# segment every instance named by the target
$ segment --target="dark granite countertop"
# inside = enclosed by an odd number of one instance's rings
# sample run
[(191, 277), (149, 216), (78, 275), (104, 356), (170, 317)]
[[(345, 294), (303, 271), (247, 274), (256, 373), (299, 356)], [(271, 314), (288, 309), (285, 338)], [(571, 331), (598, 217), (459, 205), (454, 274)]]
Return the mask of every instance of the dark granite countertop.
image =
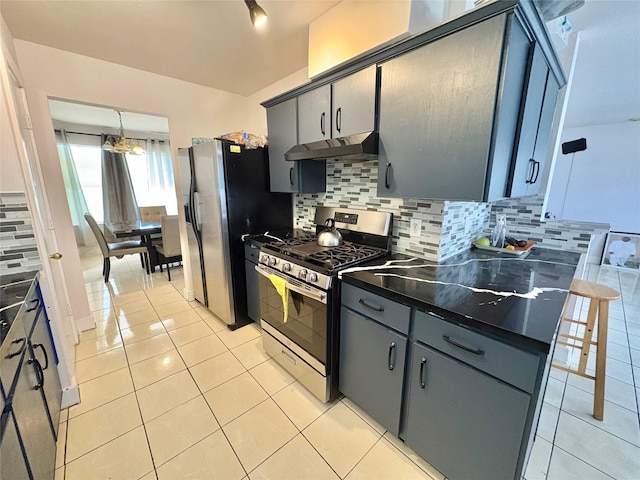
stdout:
[(489, 253), (472, 249), (450, 258), (443, 262), (437, 263), (398, 254), (341, 272), (343, 281), (422, 310), (431, 312), (453, 322), (499, 338), (520, 348), (546, 354), (550, 351), (570, 284), (581, 254), (557, 250), (533, 248), (526, 258)]
[(301, 229), (284, 229), (255, 234), (249, 234), (243, 238), (244, 244), (260, 247), (265, 244), (267, 244), (281, 240), (306, 237), (313, 235), (313, 232), (308, 232)]

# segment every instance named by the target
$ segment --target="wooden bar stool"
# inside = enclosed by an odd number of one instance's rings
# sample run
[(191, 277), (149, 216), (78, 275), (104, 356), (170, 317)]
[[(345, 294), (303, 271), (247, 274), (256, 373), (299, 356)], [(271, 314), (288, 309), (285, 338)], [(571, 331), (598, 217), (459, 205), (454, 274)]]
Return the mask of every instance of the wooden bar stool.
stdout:
[[(620, 298), (620, 292), (606, 286), (592, 282), (575, 279), (571, 283), (569, 294), (589, 299), (589, 308), (586, 322), (565, 317), (563, 313), (562, 321), (584, 326), (585, 327), (583, 336), (579, 336), (562, 333), (558, 333), (558, 339), (557, 343), (581, 350), (578, 369), (577, 370), (554, 364), (553, 367), (591, 379), (595, 381), (593, 417), (603, 421), (606, 363), (606, 354), (608, 321), (609, 301)], [(596, 345), (596, 362), (595, 377), (586, 373), (586, 368), (591, 345)], [(598, 322), (596, 336), (597, 341), (593, 341), (593, 332), (597, 318)], [(559, 338), (565, 338), (580, 343), (569, 343)]]

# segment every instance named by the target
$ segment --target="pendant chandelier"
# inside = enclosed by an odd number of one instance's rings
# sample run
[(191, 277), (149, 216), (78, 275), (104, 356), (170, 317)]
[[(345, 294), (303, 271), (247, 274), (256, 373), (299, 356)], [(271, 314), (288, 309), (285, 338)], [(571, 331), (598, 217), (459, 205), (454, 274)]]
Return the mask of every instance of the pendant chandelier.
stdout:
[(128, 140), (125, 136), (124, 133), (122, 121), (122, 113), (116, 110), (119, 116), (120, 127), (118, 139), (114, 136), (108, 135), (101, 149), (111, 152), (126, 154), (141, 155), (146, 153), (144, 149), (137, 140), (133, 139)]

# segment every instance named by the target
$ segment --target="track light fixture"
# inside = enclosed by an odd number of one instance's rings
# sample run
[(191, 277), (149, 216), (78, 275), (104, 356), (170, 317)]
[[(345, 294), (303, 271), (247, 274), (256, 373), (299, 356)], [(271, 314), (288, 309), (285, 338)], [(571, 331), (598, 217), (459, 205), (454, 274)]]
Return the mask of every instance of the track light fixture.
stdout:
[(258, 5), (256, 0), (244, 0), (249, 10), (251, 21), (254, 27), (259, 26), (267, 20), (267, 15), (265, 11)]

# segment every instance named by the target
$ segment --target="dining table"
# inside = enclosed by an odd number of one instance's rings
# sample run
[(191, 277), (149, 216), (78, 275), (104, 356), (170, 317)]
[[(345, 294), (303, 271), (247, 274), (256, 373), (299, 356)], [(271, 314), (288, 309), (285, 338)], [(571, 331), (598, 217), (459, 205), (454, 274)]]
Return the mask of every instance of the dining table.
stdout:
[(107, 223), (106, 226), (116, 238), (125, 240), (134, 237), (139, 237), (146, 246), (148, 255), (148, 261), (146, 267), (147, 273), (152, 273), (159, 264), (157, 254), (152, 242), (152, 235), (162, 233), (161, 223), (157, 222), (145, 222), (139, 221), (123, 225), (116, 225)]

